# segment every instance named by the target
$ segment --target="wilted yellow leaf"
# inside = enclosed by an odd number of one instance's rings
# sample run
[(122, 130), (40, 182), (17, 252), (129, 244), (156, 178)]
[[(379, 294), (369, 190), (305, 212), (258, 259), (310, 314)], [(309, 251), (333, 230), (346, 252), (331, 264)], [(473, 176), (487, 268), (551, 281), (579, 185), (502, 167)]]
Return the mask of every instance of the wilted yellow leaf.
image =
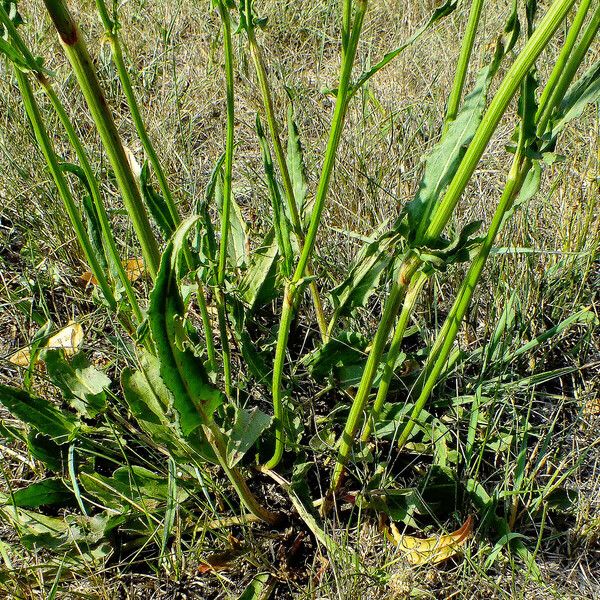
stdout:
[(123, 261), (123, 265), (126, 274), (129, 281), (134, 282), (138, 279), (145, 274), (145, 268), (144, 263), (142, 258), (134, 258)]
[(437, 563), (445, 560), (455, 555), (470, 537), (473, 529), (473, 519), (470, 515), (461, 528), (454, 532), (443, 536), (436, 536), (424, 539), (414, 537), (400, 534), (394, 523), (391, 523), (390, 527), (392, 535), (389, 537), (406, 556), (408, 562), (414, 565), (419, 565), (427, 563)]
[(66, 356), (71, 356), (75, 354), (81, 346), (83, 339), (83, 329), (80, 323), (72, 322), (67, 326), (49, 338), (46, 344), (45, 348), (56, 348), (63, 349)]
[(17, 366), (24, 367), (28, 367), (30, 362), (30, 350), (28, 346), (19, 350), (8, 358), (9, 362)]
[[(83, 327), (78, 323), (72, 322), (49, 338), (43, 348), (63, 349), (65, 356), (69, 357), (75, 354), (79, 349), (83, 340)], [(7, 359), (13, 364), (23, 367), (28, 367), (31, 360), (31, 345), (19, 350)]]
[(128, 162), (132, 172), (135, 176), (135, 177), (139, 179), (142, 173), (142, 169), (137, 160), (134, 154), (129, 147), (124, 145), (123, 148), (125, 152)]
[[(127, 279), (132, 283), (136, 281), (145, 274), (145, 266), (142, 258), (133, 258), (131, 259), (123, 260), (122, 263)], [(87, 271), (80, 276), (81, 281), (94, 285), (98, 285), (98, 282), (96, 278), (90, 271)]]

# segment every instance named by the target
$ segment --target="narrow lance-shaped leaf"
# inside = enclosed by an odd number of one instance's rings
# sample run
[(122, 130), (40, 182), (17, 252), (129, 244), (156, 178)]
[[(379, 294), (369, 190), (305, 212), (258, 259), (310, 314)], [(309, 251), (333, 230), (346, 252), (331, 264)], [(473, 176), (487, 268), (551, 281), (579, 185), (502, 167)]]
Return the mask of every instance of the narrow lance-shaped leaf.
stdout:
[(256, 120), (256, 128), (262, 155), (264, 168), (267, 179), (273, 213), (272, 220), (276, 238), (280, 253), (283, 258), (283, 271), (285, 276), (289, 277), (293, 268), (294, 256), (291, 244), (291, 228), (288, 222), (283, 203), (278, 183), (275, 177), (274, 167), (267, 140), (258, 114)]
[(224, 152), (217, 161), (212, 171), (208, 181), (204, 196), (197, 204), (196, 213), (199, 219), (196, 230), (194, 245), (197, 251), (203, 254), (204, 258), (214, 264), (217, 262), (217, 243), (213, 224), (210, 215), (209, 208), (211, 204), (215, 199), (215, 192), (218, 178), (225, 158)]
[(409, 231), (409, 242), (417, 244), (421, 242), (419, 238), (427, 228), (430, 217), (439, 198), (454, 176), (466, 151), (466, 148), (472, 139), (481, 121), (486, 104), (487, 94), (491, 80), (497, 70), (503, 55), (502, 47), (498, 44), (491, 62), (479, 72), (474, 88), (466, 97), (464, 103), (455, 120), (452, 122), (442, 140), (435, 145), (426, 161), (423, 175), (415, 198), (407, 204), (406, 211), (408, 215)]
[(63, 507), (69, 503), (74, 501), (74, 497), (72, 491), (68, 489), (62, 479), (58, 478), (49, 478), (31, 484), (13, 492), (10, 499), (12, 504), (17, 507), (36, 508), (41, 506), (60, 505)]
[(41, 433), (45, 434), (58, 444), (64, 444), (73, 440), (79, 429), (79, 424), (74, 415), (60, 410), (53, 404), (44, 398), (34, 396), (23, 390), (0, 384), (0, 402), (12, 415), (31, 426)]
[(96, 206), (93, 201), (91, 188), (84, 170), (79, 165), (64, 162), (60, 165), (63, 172), (73, 174), (80, 180), (86, 191), (82, 196), (81, 201), (86, 220), (87, 227), (89, 238), (99, 263), (104, 270), (108, 268), (108, 263), (102, 239), (102, 230)]
[(269, 426), (273, 418), (254, 407), (251, 411), (241, 408), (236, 408), (234, 423), (230, 430), (226, 433), (227, 441), (227, 460), (230, 468), (235, 466)]
[(287, 163), (294, 193), (294, 198), (298, 207), (298, 211), (305, 223), (309, 222), (310, 216), (310, 206), (306, 203), (308, 187), (305, 174), (306, 172), (303, 150), (297, 125), (294, 118), (294, 108), (291, 102), (288, 108), (287, 119), (288, 140), (287, 147)]
[(563, 131), (567, 124), (581, 115), (585, 107), (596, 102), (600, 99), (600, 60), (587, 70), (581, 78), (576, 82), (565, 96), (550, 124), (550, 130), (546, 137), (548, 138), (547, 146), (552, 146), (558, 134)]
[(403, 247), (401, 234), (388, 232), (378, 235), (375, 239), (365, 244), (359, 252), (345, 280), (329, 292), (331, 300), (334, 307), (333, 324), (339, 317), (347, 315), (357, 308), (364, 305), (372, 293), (376, 290), (383, 275)]
[(278, 295), (277, 276), (277, 262), (279, 255), (277, 242), (275, 238), (275, 229), (271, 228), (259, 246), (252, 251), (250, 263), (239, 285), (239, 291), (243, 299), (249, 306), (251, 311), (273, 300)]
[[(235, 268), (241, 267), (246, 260), (247, 242), (247, 227), (240, 208), (232, 195), (230, 210), (230, 224), (229, 237), (227, 247), (228, 256), (230, 264)], [(217, 175), (215, 187), (215, 199), (220, 212), (222, 211), (223, 201), (223, 174), (221, 169)]]
[(140, 185), (143, 197), (150, 213), (161, 231), (165, 239), (169, 239), (175, 230), (177, 225), (170, 211), (166, 200), (153, 187), (150, 181), (150, 174), (147, 160), (141, 169), (140, 178)]
[(211, 385), (202, 361), (190, 348), (185, 338), (183, 323), (185, 308), (179, 288), (178, 274), (181, 255), (188, 233), (198, 221), (199, 217), (192, 217), (182, 223), (167, 246), (163, 254), (154, 287), (151, 293), (148, 314), (150, 330), (155, 343), (160, 364), (160, 373), (164, 383), (173, 395), (173, 404), (179, 418), (179, 424), (184, 436), (189, 436), (203, 425), (211, 422), (213, 413), (224, 400), (220, 391)]

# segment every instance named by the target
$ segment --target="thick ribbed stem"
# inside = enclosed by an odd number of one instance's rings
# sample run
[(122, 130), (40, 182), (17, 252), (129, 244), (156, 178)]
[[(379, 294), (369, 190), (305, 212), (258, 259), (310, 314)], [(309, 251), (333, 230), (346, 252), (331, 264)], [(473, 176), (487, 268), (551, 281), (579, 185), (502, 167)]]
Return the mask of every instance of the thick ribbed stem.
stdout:
[(111, 165), (126, 208), (139, 241), (147, 269), (154, 280), (158, 271), (160, 252), (145, 210), (141, 196), (123, 147), (119, 133), (113, 119), (112, 114), (98, 80), (93, 64), (76, 24), (69, 12), (64, 0), (44, 0), (46, 6), (59, 35), (60, 40), (71, 65), (99, 133)]

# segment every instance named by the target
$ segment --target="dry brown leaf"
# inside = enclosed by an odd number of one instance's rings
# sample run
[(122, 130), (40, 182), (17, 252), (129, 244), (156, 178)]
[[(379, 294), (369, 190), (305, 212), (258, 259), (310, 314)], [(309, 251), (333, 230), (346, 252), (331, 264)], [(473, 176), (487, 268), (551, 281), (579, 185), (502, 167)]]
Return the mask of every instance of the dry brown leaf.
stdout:
[[(68, 357), (73, 356), (79, 349), (83, 340), (83, 328), (79, 323), (71, 322), (68, 325), (49, 338), (43, 347), (51, 349), (63, 349), (65, 356)], [(19, 350), (8, 358), (9, 362), (21, 367), (28, 367), (31, 360), (31, 345)]]
[(400, 534), (394, 523), (391, 523), (390, 527), (392, 536), (388, 536), (406, 556), (408, 562), (414, 565), (420, 565), (428, 563), (437, 563), (445, 560), (457, 554), (459, 550), (471, 536), (473, 529), (473, 519), (470, 515), (463, 525), (459, 529), (452, 533), (441, 536), (435, 536), (424, 539)]
[(583, 417), (591, 417), (600, 415), (600, 395), (599, 397), (591, 398), (584, 403), (583, 412)]
[(243, 544), (231, 534), (228, 539), (232, 547), (222, 552), (216, 552), (207, 556), (198, 567), (198, 573), (203, 574), (210, 572), (228, 570), (239, 566), (238, 559), (248, 552), (248, 547)]
[[(136, 281), (145, 274), (146, 270), (145, 269), (144, 263), (142, 258), (130, 258), (132, 259), (123, 260), (122, 263), (127, 279), (132, 283)], [(88, 284), (98, 285), (98, 281), (91, 271), (87, 271), (80, 276), (81, 280)]]

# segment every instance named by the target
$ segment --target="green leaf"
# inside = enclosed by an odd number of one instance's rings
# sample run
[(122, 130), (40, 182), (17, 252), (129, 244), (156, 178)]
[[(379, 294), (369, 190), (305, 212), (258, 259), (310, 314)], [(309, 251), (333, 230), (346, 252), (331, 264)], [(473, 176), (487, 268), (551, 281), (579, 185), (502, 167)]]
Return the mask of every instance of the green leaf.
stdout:
[(244, 591), (239, 597), (238, 600), (265, 600), (265, 595), (269, 587), (270, 581), (272, 577), (270, 573), (266, 572), (257, 574), (248, 585)]
[(211, 384), (201, 359), (194, 354), (187, 343), (182, 320), (185, 316), (185, 309), (179, 286), (178, 276), (182, 250), (189, 232), (198, 221), (199, 217), (192, 217), (183, 222), (167, 245), (162, 257), (160, 266), (150, 298), (148, 317), (151, 334), (156, 346), (162, 380), (173, 396), (173, 403), (183, 435), (187, 437), (194, 433), (200, 434), (201, 425), (211, 423), (213, 414), (223, 402), (223, 397), (220, 391)]
[(227, 442), (227, 459), (229, 467), (232, 468), (239, 462), (258, 439), (263, 432), (271, 425), (272, 417), (264, 413), (255, 407), (249, 411), (243, 408), (236, 407), (234, 423), (230, 430), (226, 432)]
[(544, 497), (550, 509), (564, 513), (567, 513), (576, 511), (580, 500), (580, 494), (578, 490), (571, 488), (560, 487), (553, 490)]
[(473, 89), (466, 97), (461, 109), (443, 137), (434, 147), (428, 156), (420, 184), (414, 199), (406, 205), (409, 228), (409, 240), (413, 246), (423, 241), (417, 238), (426, 230), (437, 203), (443, 192), (452, 180), (473, 137), (481, 121), (486, 104), (487, 94), (491, 80), (497, 70), (503, 56), (502, 47), (498, 44), (492, 61), (479, 72)]
[(541, 572), (535, 561), (535, 557), (529, 550), (523, 541), (524, 536), (512, 534), (506, 520), (496, 515), (496, 506), (497, 502), (495, 498), (489, 496), (485, 489), (480, 483), (473, 479), (469, 479), (466, 485), (466, 489), (474, 504), (479, 510), (482, 519), (482, 523), (488, 527), (494, 529), (497, 534), (498, 540), (493, 552), (493, 558), (488, 557), (486, 564), (488, 567), (492, 565), (499, 552), (504, 545), (508, 544), (510, 547), (528, 567), (530, 573), (535, 580), (541, 581)]
[[(230, 229), (228, 238), (227, 249), (229, 261), (232, 267), (239, 268), (245, 264), (246, 258), (248, 240), (247, 231), (247, 226), (245, 222), (240, 208), (232, 194), (230, 201)], [(223, 175), (221, 169), (218, 174), (215, 187), (215, 196), (217, 207), (222, 218), (223, 194)]]
[(503, 44), (505, 48), (505, 52), (509, 52), (514, 46), (520, 34), (521, 27), (518, 12), (519, 4), (518, 0), (513, 0), (512, 9), (508, 19), (504, 28), (504, 35)]
[(366, 357), (365, 350), (368, 344), (368, 340), (363, 336), (355, 332), (342, 331), (326, 343), (303, 359), (303, 364), (307, 366), (312, 376), (318, 380), (322, 380), (333, 375), (336, 367), (347, 367), (353, 364), (358, 364), (362, 373), (362, 371)]
[(398, 255), (403, 249), (402, 236), (394, 232), (387, 232), (379, 235), (373, 240), (363, 246), (356, 257), (346, 279), (330, 291), (330, 299), (334, 309), (332, 320), (336, 320), (340, 317), (349, 315), (356, 309), (365, 305), (368, 299), (377, 289), (384, 274)]
[(282, 270), (286, 277), (290, 277), (294, 264), (294, 256), (291, 241), (291, 226), (288, 221), (284, 208), (279, 185), (276, 180), (273, 163), (268, 144), (258, 113), (256, 119), (256, 128), (262, 155), (264, 168), (267, 179), (273, 213), (272, 220), (278, 247), (283, 260)]
[(249, 306), (251, 312), (275, 299), (279, 293), (279, 287), (277, 283), (277, 273), (278, 245), (275, 239), (275, 230), (271, 228), (260, 245), (252, 251), (249, 265), (240, 282), (238, 289), (242, 298)]
[(106, 390), (110, 387), (111, 380), (102, 372), (93, 367), (83, 353), (79, 353), (72, 358), (70, 362), (65, 360), (63, 351), (59, 349), (43, 351), (42, 357), (46, 365), (49, 377), (54, 384), (61, 389), (64, 397), (75, 410), (82, 416), (92, 418), (103, 412), (106, 408)]
[(225, 159), (225, 153), (223, 153), (217, 161), (211, 173), (205, 192), (204, 197), (197, 202), (196, 213), (199, 218), (195, 234), (194, 247), (209, 263), (214, 264), (218, 261), (217, 254), (218, 253), (215, 233), (209, 210), (211, 204), (215, 199), (217, 181), (222, 171), (222, 166)]
[(600, 98), (600, 59), (590, 67), (584, 74), (570, 89), (564, 98), (553, 118), (549, 126), (549, 132), (543, 137), (548, 140), (545, 147), (553, 148), (556, 138), (560, 132), (564, 130), (568, 123), (581, 116), (585, 108), (590, 104), (597, 102)]
[(149, 434), (156, 444), (170, 444), (175, 433), (171, 428), (171, 421), (167, 415), (169, 407), (172, 402), (171, 395), (160, 377), (158, 360), (152, 355), (144, 353), (141, 360), (142, 366), (140, 370), (124, 369), (121, 376), (121, 383), (125, 399), (130, 410), (144, 431)]
[(75, 438), (79, 430), (79, 423), (74, 415), (59, 410), (54, 404), (43, 398), (34, 396), (23, 390), (0, 384), (0, 402), (15, 417), (26, 423), (47, 436), (60, 445), (68, 443)]
[(195, 453), (199, 455), (194, 457), (197, 461), (206, 460), (215, 461), (214, 453), (202, 438), (185, 439), (181, 430), (171, 416), (173, 412), (173, 396), (165, 385), (160, 375), (160, 367), (158, 359), (149, 353), (140, 353), (140, 368), (134, 371), (127, 368), (122, 372), (121, 382), (127, 404), (143, 431), (147, 433), (157, 445), (167, 447), (174, 456), (188, 458)]
[(67, 488), (61, 478), (49, 478), (47, 479), (33, 483), (26, 487), (13, 492), (10, 498), (10, 503), (17, 507), (34, 508), (42, 506), (58, 505), (65, 506), (72, 503), (74, 499), (72, 491)]
[(0, 54), (4, 54), (9, 61), (18, 69), (23, 72), (28, 73), (32, 68), (19, 51), (13, 46), (5, 38), (0, 36)]
[(36, 459), (44, 463), (49, 470), (57, 473), (61, 473), (63, 469), (63, 465), (66, 461), (66, 447), (59, 445), (47, 436), (40, 433), (36, 429), (31, 429), (28, 434), (26, 440), (29, 453)]
[(478, 237), (471, 237), (477, 232), (481, 226), (481, 221), (475, 221), (464, 226), (459, 235), (455, 237), (453, 242), (441, 237), (437, 239), (437, 245), (430, 242), (427, 247), (424, 246), (412, 249), (423, 264), (423, 271), (428, 272), (435, 270), (445, 271), (449, 265), (471, 260), (474, 250), (479, 247), (484, 238)]
[[(127, 508), (137, 509), (139, 507), (147, 511), (153, 511), (165, 504), (169, 495), (169, 483), (167, 478), (140, 466), (118, 467), (110, 478), (94, 472), (92, 473), (80, 472), (80, 481), (85, 490), (109, 508), (120, 510)], [(183, 502), (189, 494), (180, 486), (177, 490), (176, 502)]]
[(530, 351), (563, 332), (575, 324), (579, 324), (598, 325), (598, 319), (592, 310), (585, 308), (569, 316), (555, 325), (537, 336), (532, 340), (513, 352), (508, 352), (502, 357), (502, 361), (506, 364), (521, 355)]
[(150, 175), (148, 161), (145, 161), (140, 174), (140, 185), (143, 196), (150, 213), (163, 235), (165, 239), (169, 239), (177, 227), (171, 215), (165, 200), (153, 187), (150, 181)]
[(228, 304), (229, 312), (235, 335), (243, 358), (251, 373), (255, 378), (257, 383), (263, 384), (269, 380), (271, 373), (271, 368), (270, 363), (272, 359), (272, 353), (267, 349), (263, 348), (250, 337), (248, 325), (251, 324), (251, 314), (245, 308), (243, 304), (232, 297)]
[[(17, 27), (25, 23), (17, 8), (17, 4), (16, 0), (2, 0), (2, 5), (8, 16), (8, 17), (15, 27)], [(0, 25), (0, 35), (4, 38), (7, 34), (7, 33), (3, 25)]]
[(288, 140), (287, 145), (287, 164), (293, 188), (295, 200), (300, 214), (305, 224), (310, 220), (311, 212), (311, 206), (306, 205), (307, 192), (308, 186), (306, 179), (306, 171), (304, 159), (304, 154), (297, 126), (294, 117), (294, 108), (291, 102), (288, 108), (287, 119)]
[(12, 506), (0, 506), (0, 515), (20, 532), (20, 541), (23, 546), (28, 549), (35, 549), (43, 547), (55, 550), (64, 548), (68, 540), (68, 535), (69, 527), (65, 519), (48, 516), (32, 511)]
[(81, 199), (84, 213), (86, 218), (86, 222), (89, 238), (96, 256), (101, 266), (105, 271), (108, 267), (108, 263), (102, 240), (102, 231), (97, 209), (92, 199), (91, 185), (83, 169), (78, 165), (72, 163), (64, 162), (60, 165), (62, 172), (74, 174), (83, 185), (87, 193), (82, 195)]
[(539, 160), (534, 160), (531, 168), (525, 177), (525, 178), (517, 196), (513, 202), (510, 209), (505, 212), (502, 219), (501, 227), (503, 227), (507, 220), (511, 218), (515, 211), (528, 202), (539, 190), (541, 183), (541, 168)]

